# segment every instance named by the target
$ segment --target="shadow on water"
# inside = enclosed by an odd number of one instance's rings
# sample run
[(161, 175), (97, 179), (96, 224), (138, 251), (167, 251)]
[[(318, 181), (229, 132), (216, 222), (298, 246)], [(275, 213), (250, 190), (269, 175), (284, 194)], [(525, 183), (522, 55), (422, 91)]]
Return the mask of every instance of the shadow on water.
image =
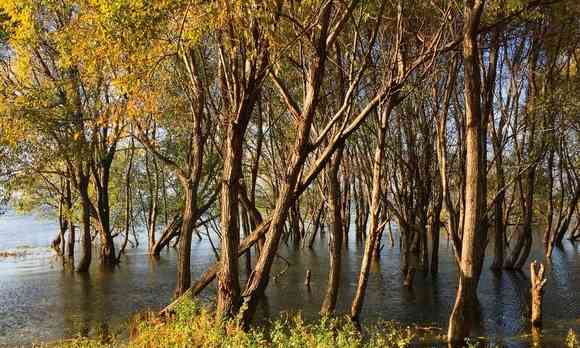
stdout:
[[(51, 340), (78, 335), (97, 335), (110, 331), (117, 331), (135, 312), (150, 309), (158, 310), (170, 301), (175, 283), (176, 253), (172, 248), (163, 251), (157, 260), (148, 256), (145, 243), (128, 251), (114, 271), (103, 269), (95, 259), (89, 274), (79, 274), (62, 265), (46, 248), (56, 228), (55, 223), (12, 216), (8, 213), (0, 218), (0, 240), (9, 241), (0, 248), (12, 249), (20, 245), (29, 245), (34, 252), (24, 258), (0, 260), (0, 346)], [(479, 286), (480, 314), (473, 324), (477, 335), (491, 337), (486, 343), (512, 347), (526, 347), (537, 342), (550, 347), (563, 346), (567, 330), (580, 330), (580, 297), (576, 294), (580, 287), (580, 245), (565, 242), (563, 248), (554, 251), (551, 263), (547, 265), (547, 279), (542, 336), (532, 332), (529, 323), (529, 280), (527, 267), (521, 272), (489, 272), (491, 257), (487, 258)], [(361, 318), (365, 326), (381, 320), (393, 320), (406, 325), (417, 326), (425, 335), (421, 345), (447, 347), (440, 337), (445, 334), (457, 287), (457, 271), (451, 246), (443, 238), (440, 244), (439, 273), (433, 276), (418, 270), (412, 290), (403, 286), (398, 242), (393, 248), (385, 233), (379, 262), (373, 262)], [(328, 233), (323, 233), (315, 242), (312, 249), (295, 247), (293, 242), (282, 246), (272, 271), (277, 278), (271, 280), (257, 313), (260, 322), (281, 312), (301, 311), (306, 321), (316, 319), (322, 303), (328, 276)], [(352, 232), (348, 247), (344, 247), (337, 312), (347, 314), (356, 288), (364, 243), (357, 242)], [(194, 240), (192, 247), (192, 278), (196, 278), (216, 259), (209, 242)], [(533, 248), (530, 259), (543, 260), (542, 247)], [(213, 285), (202, 293), (204, 299), (212, 299), (216, 291)], [(311, 287), (307, 288), (304, 283), (307, 268), (311, 270)], [(31, 227), (25, 232), (14, 235), (24, 225)], [(246, 283), (244, 271), (240, 283)]]

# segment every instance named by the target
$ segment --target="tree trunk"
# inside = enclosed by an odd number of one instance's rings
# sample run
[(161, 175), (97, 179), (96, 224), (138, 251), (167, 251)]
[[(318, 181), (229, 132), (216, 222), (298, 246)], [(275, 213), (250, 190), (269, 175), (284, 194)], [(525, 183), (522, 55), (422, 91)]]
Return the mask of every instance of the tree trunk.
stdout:
[(369, 230), (367, 238), (365, 242), (365, 246), (356, 292), (351, 305), (351, 311), (350, 316), (353, 321), (358, 322), (363, 303), (370, 270), (372, 256), (378, 236), (378, 225), (380, 198), (380, 188), (382, 184), (381, 179), (382, 166), (384, 154), (386, 129), (389, 117), (393, 107), (393, 102), (388, 100), (381, 115), (377, 139), (377, 146), (375, 150), (373, 165), (372, 190), (371, 196)]
[(446, 222), (448, 233), (448, 238), (450, 235), (453, 243), (455, 258), (458, 264), (461, 253), (461, 248), (459, 214), (453, 204), (448, 180), (447, 165), (447, 136), (446, 132), (450, 101), (458, 70), (456, 60), (452, 60), (451, 65), (448, 70), (443, 101), (443, 105), (440, 116), (438, 115), (436, 127), (436, 151), (438, 164), (439, 178), (445, 208), (447, 217)]
[(72, 192), (70, 179), (67, 179), (65, 190), (65, 202), (66, 206), (68, 223), (69, 227), (69, 231), (67, 243), (67, 257), (74, 268), (74, 256), (75, 250), (74, 252), (75, 242), (75, 226), (74, 221), (72, 217), (72, 204), (73, 206), (72, 197)]
[[(120, 256), (124, 253), (129, 239), (130, 229), (132, 222), (133, 215), (132, 212), (131, 177), (133, 164), (134, 152), (135, 149), (134, 144), (134, 140), (132, 137), (131, 142), (131, 147), (125, 180), (125, 231), (124, 240), (118, 255), (117, 262), (119, 262)], [(151, 246), (148, 247), (151, 248)]]
[[(159, 208), (158, 209), (159, 195), (159, 169), (155, 158), (152, 158), (154, 175), (152, 175), (149, 164), (149, 156), (145, 153), (145, 167), (148, 185), (149, 195), (149, 199), (147, 219), (147, 225), (148, 247), (149, 253), (151, 253), (153, 248), (156, 243), (156, 230)], [(155, 138), (155, 132), (153, 130), (153, 138)]]
[(433, 211), (433, 215), (430, 228), (430, 233), (432, 244), (431, 266), (430, 271), (433, 275), (438, 273), (438, 263), (439, 245), (440, 235), (441, 217), (441, 213), (443, 202), (443, 196), (442, 192), (439, 192), (437, 198)]
[(324, 300), (321, 309), (321, 314), (331, 315), (335, 310), (338, 294), (340, 280), (341, 258), (342, 245), (344, 224), (343, 223), (340, 184), (338, 178), (338, 173), (342, 156), (343, 148), (342, 146), (334, 156), (329, 169), (329, 209), (332, 215), (329, 247), (330, 257), (330, 272), (328, 278), (327, 288)]
[(547, 164), (548, 188), (548, 210), (546, 218), (546, 225), (544, 233), (544, 244), (545, 254), (549, 257), (549, 253), (553, 222), (554, 214), (554, 196), (553, 192), (554, 184), (554, 150), (550, 148), (549, 152)]
[(221, 270), (218, 276), (217, 315), (223, 318), (231, 318), (235, 316), (241, 303), (238, 264), (238, 246), (240, 238), (238, 197), (239, 187), (239, 180), (241, 176), (242, 148), (242, 138), (246, 128), (240, 129), (238, 125), (231, 120), (227, 130), (227, 137), (224, 147), (225, 153), (221, 192), (221, 199), (220, 220), (222, 236), (220, 260)]
[(326, 57), (326, 43), (330, 20), (332, 1), (325, 4), (321, 11), (319, 27), (320, 33), (315, 43), (316, 50), (315, 56), (310, 59), (303, 105), (302, 110), (298, 116), (299, 120), (289, 168), (287, 169), (271, 220), (269, 231), (266, 236), (266, 240), (254, 270), (249, 279), (243, 295), (244, 299), (245, 309), (242, 314), (243, 323), (248, 324), (255, 312), (258, 299), (263, 295), (268, 283), (269, 275), (288, 214), (290, 208), (297, 198), (294, 194), (295, 188), (299, 181), (299, 177), (305, 163), (308, 151), (310, 133), (317, 105), (324, 72)]
[(324, 211), (324, 200), (322, 200), (319, 208), (318, 209), (316, 217), (314, 223), (313, 230), (308, 241), (308, 247), (312, 250), (313, 246), (316, 236), (318, 232), (321, 228), (322, 219)]
[(475, 319), (477, 308), (477, 291), (485, 250), (486, 237), (484, 229), (480, 228), (483, 222), (485, 209), (484, 172), (482, 157), (483, 127), (480, 96), (481, 87), (479, 62), (478, 61), (477, 33), (484, 4), (484, 0), (465, 0), (463, 34), (464, 80), (464, 86), (466, 122), (466, 166), (464, 226), (459, 274), (459, 284), (454, 307), (449, 320), (448, 338), (449, 342), (462, 342), (470, 333), (471, 325)]
[[(240, 216), (240, 221), (243, 228), (244, 238), (248, 236), (251, 231), (251, 227), (249, 214), (245, 208), (241, 205)], [(245, 268), (246, 276), (248, 279), (252, 271), (251, 254), (251, 249), (248, 249), (245, 254)]]
[(558, 231), (555, 231), (552, 241), (552, 250), (554, 246), (560, 246), (565, 235), (570, 225), (574, 211), (576, 206), (580, 200), (580, 186), (577, 187), (573, 197), (571, 201), (569, 202), (566, 215), (562, 224)]
[(491, 267), (492, 270), (501, 270), (504, 263), (504, 243), (505, 235), (504, 212), (503, 208), (505, 203), (505, 179), (503, 167), (502, 155), (501, 152), (496, 154), (496, 163), (497, 183), (496, 187), (499, 193), (494, 204), (494, 258)]
[(152, 255), (155, 257), (159, 257), (161, 250), (165, 247), (170, 243), (172, 239), (178, 236), (182, 228), (182, 221), (183, 223), (182, 217), (178, 214), (176, 214), (165, 227), (159, 239), (155, 243), (151, 251)]
[(195, 221), (197, 208), (195, 198), (195, 190), (190, 182), (188, 182), (183, 185), (185, 197), (185, 204), (182, 215), (183, 219), (181, 226), (178, 255), (177, 273), (177, 277), (175, 293), (175, 297), (179, 297), (190, 287), (191, 281), (190, 261), (191, 257), (191, 244)]
[(546, 281), (544, 277), (544, 266), (534, 261), (530, 264), (531, 288), (531, 298), (532, 302), (531, 307), (531, 322), (534, 327), (540, 327), (542, 324), (542, 303), (544, 288)]
[[(65, 216), (64, 207), (64, 198), (62, 193), (59, 198), (59, 214), (58, 218), (59, 224), (59, 231), (57, 236), (51, 244), (59, 256), (65, 256), (65, 234), (68, 228), (68, 220)], [(61, 182), (61, 188), (64, 192), (64, 186)]]
[(79, 193), (81, 200), (81, 208), (82, 212), (81, 223), (82, 228), (81, 233), (82, 233), (81, 240), (82, 255), (77, 268), (77, 272), (81, 273), (88, 272), (90, 266), (92, 255), (92, 249), (91, 230), (90, 232), (91, 225), (90, 221), (91, 203), (88, 194), (89, 177), (84, 175), (79, 175)]
[(117, 263), (117, 256), (115, 251), (115, 247), (112, 234), (111, 235), (110, 218), (109, 189), (110, 173), (110, 166), (112, 162), (106, 163), (102, 165), (100, 176), (98, 180), (99, 184), (95, 185), (97, 192), (97, 211), (100, 231), (101, 255), (101, 260), (104, 265), (112, 267)]
[(428, 250), (429, 252), (428, 243), (428, 238), (427, 223), (426, 218), (425, 220), (422, 224), (421, 228), (420, 243), (422, 255), (421, 256), (421, 265), (423, 268), (424, 273), (430, 272), (429, 271), (429, 255)]
[(535, 165), (528, 169), (526, 189), (526, 194), (524, 208), (524, 220), (521, 232), (518, 237), (517, 242), (510, 256), (506, 261), (505, 268), (508, 269), (515, 269), (520, 270), (527, 259), (528, 258), (532, 240), (532, 229), (533, 207), (533, 202), (535, 182)]
[(419, 265), (420, 232), (414, 227), (414, 219), (413, 222), (413, 226), (408, 226), (402, 229), (404, 239), (402, 255), (403, 259), (403, 264), (404, 286), (408, 288), (413, 288), (414, 276)]

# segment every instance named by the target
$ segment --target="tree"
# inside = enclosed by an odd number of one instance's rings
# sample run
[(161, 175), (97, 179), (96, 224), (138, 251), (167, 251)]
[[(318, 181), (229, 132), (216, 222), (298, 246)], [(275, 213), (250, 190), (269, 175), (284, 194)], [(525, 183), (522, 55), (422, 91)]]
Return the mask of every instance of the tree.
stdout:
[(486, 239), (485, 230), (482, 226), (484, 222), (486, 192), (484, 192), (485, 172), (482, 159), (485, 147), (484, 138), (484, 123), (481, 105), (481, 91), (480, 68), (478, 54), (477, 34), (484, 5), (484, 0), (465, 0), (464, 6), (463, 43), (464, 77), (464, 85), (466, 132), (465, 139), (467, 153), (465, 166), (466, 170), (465, 215), (464, 221), (460, 267), (459, 282), (455, 303), (449, 322), (448, 338), (449, 342), (462, 341), (469, 333), (470, 325), (475, 319), (474, 314), (477, 310), (478, 303), (477, 296), (477, 289), (485, 251), (485, 243)]

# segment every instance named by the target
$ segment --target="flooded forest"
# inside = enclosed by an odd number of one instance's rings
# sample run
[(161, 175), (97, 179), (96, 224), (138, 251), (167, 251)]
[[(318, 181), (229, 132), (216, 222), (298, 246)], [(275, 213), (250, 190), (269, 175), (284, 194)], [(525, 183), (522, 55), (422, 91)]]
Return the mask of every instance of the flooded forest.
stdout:
[(0, 346), (88, 347), (580, 347), (580, 174), (580, 4), (574, 0), (216, 0), (0, 0)]

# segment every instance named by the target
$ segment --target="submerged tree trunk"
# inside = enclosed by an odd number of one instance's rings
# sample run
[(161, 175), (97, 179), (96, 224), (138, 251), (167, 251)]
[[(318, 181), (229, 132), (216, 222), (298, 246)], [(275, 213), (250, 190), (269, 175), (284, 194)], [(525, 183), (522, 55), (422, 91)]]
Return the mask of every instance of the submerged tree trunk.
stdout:
[(89, 177), (84, 175), (79, 175), (78, 182), (79, 180), (79, 193), (81, 201), (81, 234), (82, 232), (81, 241), (82, 254), (76, 271), (82, 273), (88, 272), (90, 266), (92, 255), (91, 224), (90, 220), (91, 214), (91, 204), (88, 192)]
[(454, 307), (449, 320), (448, 338), (449, 342), (462, 342), (464, 338), (468, 336), (476, 316), (478, 303), (477, 291), (485, 249), (486, 238), (484, 229), (480, 228), (484, 219), (486, 193), (483, 191), (485, 179), (482, 157), (483, 127), (480, 96), (481, 84), (478, 58), (477, 33), (484, 4), (484, 0), (465, 0), (463, 34), (464, 78), (464, 86), (466, 122), (466, 176), (464, 224), (460, 266), (459, 271), (459, 284)]
[(165, 247), (170, 243), (172, 239), (178, 236), (182, 228), (182, 223), (183, 221), (181, 215), (176, 214), (165, 227), (159, 239), (157, 240), (152, 248), (151, 253), (154, 257), (159, 257), (161, 250)]
[[(64, 204), (65, 198), (62, 192), (59, 198), (59, 203), (58, 208), (59, 214), (58, 218), (59, 224), (59, 229), (57, 237), (52, 241), (52, 246), (60, 257), (65, 255), (65, 234), (68, 228), (68, 220), (65, 215), (65, 209)], [(64, 185), (61, 179), (61, 189), (64, 193)]]
[(576, 206), (580, 200), (580, 184), (576, 189), (573, 197), (569, 203), (567, 208), (566, 215), (562, 224), (558, 230), (554, 232), (549, 251), (549, 255), (551, 255), (551, 252), (555, 246), (560, 246), (565, 235), (570, 225)]
[(546, 281), (544, 277), (544, 268), (543, 264), (538, 264), (535, 260), (530, 264), (531, 296), (531, 321), (533, 326), (538, 327), (542, 326), (542, 303), (544, 288)]
[(513, 269), (520, 270), (527, 259), (530, 251), (532, 240), (532, 229), (533, 207), (533, 202), (535, 182), (535, 165), (528, 169), (525, 201), (523, 205), (524, 207), (524, 220), (522, 228), (519, 234), (518, 239), (510, 257), (506, 260), (505, 267), (507, 269)]
[(191, 281), (190, 258), (191, 260), (191, 244), (197, 210), (195, 193), (196, 191), (190, 182), (183, 183), (185, 199), (185, 204), (182, 216), (183, 220), (181, 226), (178, 255), (177, 273), (177, 277), (175, 293), (175, 297), (179, 297), (190, 287)]
[(548, 210), (546, 214), (546, 224), (544, 234), (544, 249), (545, 253), (549, 258), (550, 244), (553, 226), (554, 210), (554, 193), (553, 195), (554, 187), (554, 150), (549, 148), (549, 153), (547, 162), (548, 190), (547, 194), (548, 196)]
[[(148, 186), (149, 195), (148, 200), (147, 225), (148, 247), (149, 253), (151, 253), (153, 248), (156, 243), (156, 231), (159, 208), (158, 206), (159, 202), (159, 170), (156, 158), (152, 158), (153, 166), (153, 175), (151, 172), (149, 162), (149, 156), (145, 153), (145, 168)], [(155, 140), (155, 124), (154, 126), (153, 137)]]
[(76, 238), (75, 233), (75, 226), (74, 221), (72, 215), (72, 207), (73, 203), (72, 198), (72, 192), (70, 179), (67, 178), (65, 188), (65, 203), (67, 212), (66, 217), (68, 221), (69, 231), (66, 249), (66, 254), (69, 261), (74, 268), (75, 238)]
[(322, 226), (321, 226), (323, 218), (324, 210), (324, 200), (322, 200), (319, 207), (317, 211), (316, 217), (314, 221), (312, 234), (311, 232), (308, 242), (308, 246), (311, 250), (312, 249), (315, 241), (316, 236), (319, 230), (321, 230)]
[(337, 300), (340, 281), (341, 257), (344, 225), (343, 222), (341, 200), (340, 184), (338, 178), (338, 173), (342, 156), (343, 148), (342, 146), (334, 156), (329, 169), (329, 209), (332, 215), (329, 247), (330, 257), (330, 269), (326, 293), (324, 299), (321, 309), (321, 314), (332, 314), (335, 309)]
[(327, 34), (329, 30), (332, 2), (328, 2), (321, 10), (319, 28), (320, 33), (314, 44), (316, 51), (310, 62), (307, 74), (307, 86), (301, 112), (296, 109), (295, 102), (291, 108), (299, 120), (297, 125), (296, 138), (294, 143), (289, 167), (286, 171), (283, 183), (275, 205), (265, 243), (243, 294), (245, 308), (242, 314), (243, 324), (248, 324), (255, 312), (258, 299), (263, 295), (268, 283), (270, 270), (274, 259), (288, 214), (290, 208), (297, 198), (294, 193), (309, 150), (308, 146), (311, 129), (314, 118), (324, 72), (326, 57)]
[(372, 189), (370, 208), (370, 218), (367, 238), (365, 242), (364, 252), (356, 290), (351, 306), (351, 311), (350, 316), (353, 321), (358, 322), (363, 303), (370, 270), (372, 256), (378, 237), (378, 226), (380, 199), (380, 194), (382, 165), (384, 157), (386, 128), (388, 123), (388, 120), (394, 104), (392, 101), (387, 101), (381, 114), (380, 123), (377, 139), (377, 144), (374, 155), (373, 164)]
[(115, 251), (115, 247), (111, 231), (110, 220), (109, 188), (110, 176), (110, 169), (112, 162), (112, 156), (111, 158), (105, 159), (98, 171), (94, 169), (94, 177), (96, 178), (97, 212), (100, 233), (101, 261), (104, 265), (111, 267), (117, 263), (117, 256)]
[(117, 262), (119, 262), (120, 256), (124, 253), (129, 239), (130, 229), (133, 222), (132, 221), (133, 216), (132, 211), (131, 179), (133, 163), (134, 154), (135, 150), (134, 143), (134, 139), (131, 139), (131, 148), (129, 158), (129, 162), (127, 168), (125, 180), (125, 223), (124, 240), (118, 255)]
[(441, 212), (443, 204), (443, 196), (442, 192), (438, 192), (437, 196), (437, 200), (433, 209), (433, 214), (431, 223), (430, 228), (430, 233), (432, 244), (431, 266), (430, 271), (433, 275), (438, 273), (438, 269), (439, 257), (438, 259), (439, 251), (440, 230), (441, 222)]
[(491, 267), (492, 270), (501, 270), (504, 263), (504, 241), (505, 237), (504, 210), (503, 208), (505, 203), (505, 176), (503, 171), (502, 154), (500, 152), (496, 154), (496, 167), (497, 183), (496, 187), (499, 193), (494, 204), (494, 234), (493, 238), (494, 248), (494, 258)]

